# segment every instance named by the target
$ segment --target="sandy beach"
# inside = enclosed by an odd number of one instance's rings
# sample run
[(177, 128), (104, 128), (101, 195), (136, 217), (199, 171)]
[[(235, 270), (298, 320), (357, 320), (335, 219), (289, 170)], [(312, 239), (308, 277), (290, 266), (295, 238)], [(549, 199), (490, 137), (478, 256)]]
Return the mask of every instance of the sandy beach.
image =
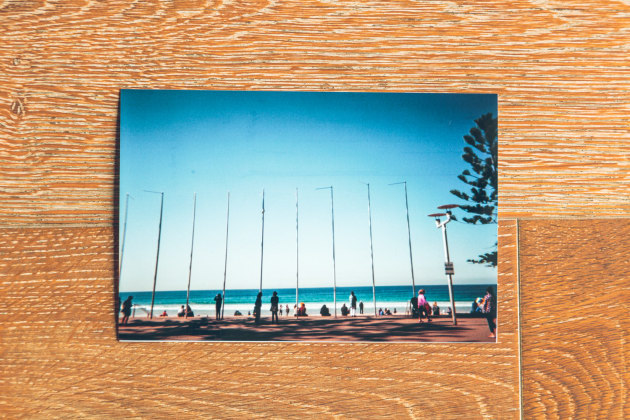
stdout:
[(496, 338), (490, 338), (487, 323), (484, 318), (475, 318), (462, 314), (458, 319), (458, 325), (453, 325), (450, 317), (442, 316), (434, 318), (431, 323), (425, 322), (421, 324), (416, 320), (403, 315), (379, 317), (369, 316), (345, 317), (323, 317), (319, 316), (294, 318), (295, 317), (282, 317), (278, 324), (271, 324), (271, 317), (262, 317), (260, 325), (256, 326), (252, 317), (226, 317), (222, 322), (205, 316), (186, 319), (173, 317), (155, 318), (151, 320), (144, 318), (131, 319), (127, 325), (119, 325), (119, 339), (123, 341), (149, 340), (168, 341), (325, 341), (348, 342), (494, 342)]

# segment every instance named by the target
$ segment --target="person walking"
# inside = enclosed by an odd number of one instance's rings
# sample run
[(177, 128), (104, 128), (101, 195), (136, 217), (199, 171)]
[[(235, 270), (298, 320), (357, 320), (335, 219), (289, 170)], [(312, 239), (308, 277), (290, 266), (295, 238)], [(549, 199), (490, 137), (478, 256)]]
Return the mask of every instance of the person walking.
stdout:
[(486, 290), (486, 294), (483, 299), (482, 303), (483, 313), (487, 320), (488, 325), (491, 333), (488, 337), (495, 338), (496, 336), (496, 326), (497, 310), (496, 297), (493, 289), (490, 285)]
[(278, 295), (276, 291), (274, 291), (270, 300), (271, 306), (272, 319), (272, 323), (274, 323), (274, 319), (275, 319), (275, 323), (278, 323), (278, 319), (279, 301)]
[(256, 299), (254, 309), (255, 324), (258, 325), (260, 322), (261, 313), (262, 299), (262, 292), (259, 292)]
[(352, 317), (356, 317), (357, 298), (352, 290), (349, 298), (350, 302), (350, 314)]
[(127, 324), (128, 322), (129, 317), (131, 314), (132, 302), (133, 296), (128, 296), (126, 300), (123, 302), (121, 312), (123, 313), (123, 317), (121, 321), (122, 324)]
[(289, 305), (287, 305), (289, 304), (285, 305), (285, 313), (288, 318), (289, 314)]
[(418, 302), (419, 322), (422, 323), (423, 321), (423, 315), (426, 315), (428, 322), (432, 322), (431, 315), (431, 311), (430, 306), (427, 301), (425, 297), (425, 289), (420, 289), (418, 293)]
[(214, 298), (215, 304), (216, 316), (216, 320), (220, 320), (221, 318), (222, 297), (221, 295), (222, 294), (217, 294)]
[(364, 312), (364, 304), (361, 300), (359, 303), (359, 308), (360, 314), (363, 314)]

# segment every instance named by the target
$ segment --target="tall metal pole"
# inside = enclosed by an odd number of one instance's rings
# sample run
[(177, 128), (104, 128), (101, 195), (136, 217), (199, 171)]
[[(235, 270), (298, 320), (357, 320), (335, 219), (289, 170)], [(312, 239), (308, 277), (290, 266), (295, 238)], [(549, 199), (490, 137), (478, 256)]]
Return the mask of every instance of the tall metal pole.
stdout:
[(118, 324), (119, 304), (120, 306), (119, 294), (123, 260), (125, 243), (127, 222), (128, 206), (129, 197), (129, 193), (126, 194), (125, 207), (124, 220), (122, 238), (122, 244), (120, 253), (119, 258), (119, 269), (117, 282), (115, 302), (116, 307), (115, 311), (116, 317), (116, 321)]
[(155, 266), (153, 287), (152, 294), (151, 306), (150, 311), (150, 319), (152, 319), (153, 315), (154, 302), (155, 298), (156, 283), (158, 271), (159, 256), (160, 248), (161, 236), (162, 224), (163, 212), (164, 192), (160, 192), (161, 196), (161, 203), (159, 224), (158, 239), (157, 243), (156, 262)]
[(415, 280), (413, 262), (412, 248), (411, 241), (410, 224), (409, 213), (408, 202), (407, 185), (407, 181), (395, 183), (388, 185), (395, 185), (404, 184), (405, 194), (406, 211), (406, 215), (408, 231), (408, 241), (409, 247), (410, 265), (411, 269), (412, 287), (412, 296), (416, 296), (415, 287)]
[(369, 224), (370, 240), (371, 262), (372, 277), (373, 287), (373, 297), (374, 311), (375, 317), (377, 314), (376, 306), (375, 289), (375, 276), (374, 269), (373, 246), (372, 229), (371, 208), (370, 189), (370, 185), (371, 184), (367, 183), (368, 197), (368, 204)]
[(335, 242), (334, 219), (334, 205), (333, 190), (333, 186), (326, 187), (318, 188), (318, 190), (325, 189), (330, 189), (331, 194), (331, 198), (332, 232), (332, 238), (333, 242), (332, 247), (333, 271), (333, 286), (334, 308), (334, 316), (337, 317), (336, 296), (336, 271), (335, 248)]
[(407, 184), (405, 180), (404, 185), (405, 191), (406, 213), (407, 222), (408, 230), (408, 238), (409, 248), (410, 262), (412, 282), (412, 286), (413, 296), (415, 296), (415, 280), (413, 262), (412, 250), (410, 229), (409, 212), (408, 203)]
[[(453, 325), (457, 325), (456, 312), (453, 291), (452, 278), (452, 274), (447, 274), (448, 280), (449, 294), (450, 300)], [(450, 258), (448, 246), (448, 243), (446, 227), (446, 223), (441, 226), (442, 230), (444, 247), (446, 263), (450, 265)]]
[(334, 309), (335, 317), (337, 317), (336, 294), (336, 271), (335, 248), (335, 241), (334, 218), (334, 205), (333, 192), (333, 188), (331, 185), (330, 189), (331, 195), (331, 206), (332, 224), (332, 228), (333, 250), (333, 265), (334, 283), (334, 287), (333, 291), (334, 295)]
[(296, 188), (296, 308), (299, 301), (299, 207), (298, 188)]
[(262, 209), (262, 221), (261, 242), (261, 254), (260, 275), (260, 281), (259, 292), (262, 292), (263, 268), (263, 263), (264, 241), (264, 218), (265, 214), (264, 199), (265, 195), (264, 194), (264, 190), (263, 188)]
[(196, 205), (196, 193), (194, 193), (193, 206), (193, 219), (192, 230), (191, 249), (190, 256), (189, 271), (186, 302), (185, 318), (189, 317), (188, 316), (188, 309), (190, 292), (190, 288), (192, 268), (193, 257), (194, 239), (195, 227)]
[(226, 277), (227, 268), (228, 246), (229, 222), (230, 198), (230, 194), (228, 191), (227, 198), (227, 207), (226, 230), (225, 252), (224, 271), (224, 277), (222, 293), (222, 306), (221, 319), (225, 318), (224, 317), (225, 299)]
[(119, 285), (120, 283), (120, 279), (122, 267), (124, 253), (125, 243), (126, 234), (127, 222), (128, 209), (129, 193), (126, 194), (125, 207), (124, 220), (122, 238), (121, 251), (119, 259)]

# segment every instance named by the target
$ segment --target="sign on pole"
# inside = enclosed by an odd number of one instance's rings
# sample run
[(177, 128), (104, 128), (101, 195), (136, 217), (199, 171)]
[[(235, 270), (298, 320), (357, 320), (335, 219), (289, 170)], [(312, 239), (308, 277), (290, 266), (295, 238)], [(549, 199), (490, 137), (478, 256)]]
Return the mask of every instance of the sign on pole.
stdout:
[(446, 262), (445, 265), (445, 274), (448, 275), (454, 275), (454, 267), (453, 262)]

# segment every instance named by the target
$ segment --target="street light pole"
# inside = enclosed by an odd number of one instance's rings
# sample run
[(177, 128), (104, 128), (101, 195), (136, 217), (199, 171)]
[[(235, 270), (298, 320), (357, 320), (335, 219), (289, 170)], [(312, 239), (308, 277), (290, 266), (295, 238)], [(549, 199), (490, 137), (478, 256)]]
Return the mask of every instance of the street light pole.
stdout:
[[(429, 215), (429, 217), (435, 217), (436, 225), (437, 228), (442, 230), (443, 243), (445, 258), (445, 270), (448, 280), (448, 286), (451, 309), (451, 312), (453, 325), (457, 325), (457, 321), (455, 303), (454, 299), (452, 277), (454, 273), (453, 265), (450, 259), (446, 226), (452, 219), (452, 214), (450, 209), (457, 207), (457, 205), (444, 205), (437, 208), (446, 211), (446, 213), (438, 213)], [(446, 220), (443, 222), (439, 221), (441, 216), (446, 216)]]

